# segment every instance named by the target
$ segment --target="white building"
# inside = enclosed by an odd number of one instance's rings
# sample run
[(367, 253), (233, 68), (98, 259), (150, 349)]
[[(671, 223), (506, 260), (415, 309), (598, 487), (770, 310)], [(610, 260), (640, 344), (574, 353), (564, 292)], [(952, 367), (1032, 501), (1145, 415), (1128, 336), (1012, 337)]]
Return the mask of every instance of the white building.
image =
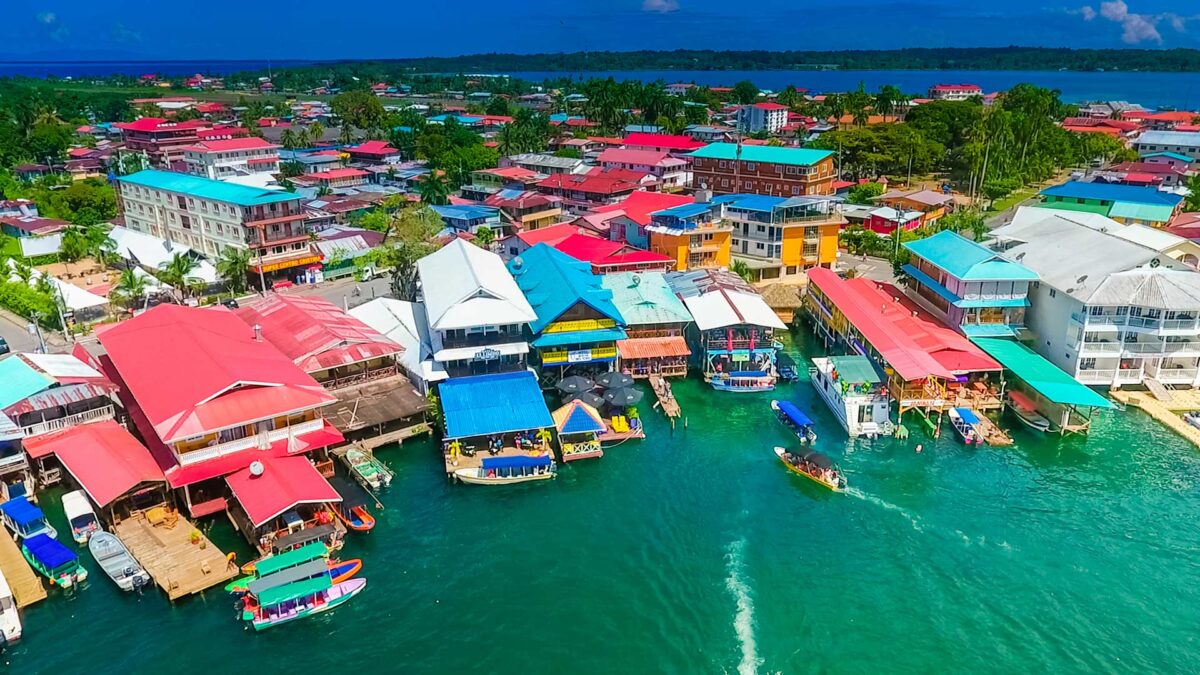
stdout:
[(964, 101), (976, 96), (982, 96), (983, 92), (980, 86), (972, 84), (938, 84), (933, 86), (929, 90), (929, 98), (937, 100), (960, 101)]
[(1195, 160), (1200, 160), (1200, 132), (1164, 131), (1147, 131), (1138, 136), (1134, 143), (1134, 147), (1141, 157), (1151, 154), (1168, 152), (1183, 155)]
[(443, 366), (433, 360), (433, 350), (423, 305), (389, 298), (378, 298), (349, 310), (349, 314), (403, 347), (404, 351), (396, 360), (421, 394), (427, 394), (432, 384), (447, 379), (447, 374)]
[(216, 180), (224, 180), (235, 177), (257, 174), (274, 174), (280, 172), (278, 146), (256, 137), (246, 137), (217, 140), (204, 140), (183, 149), (184, 159), (189, 174)]
[(1085, 384), (1106, 386), (1140, 384), (1154, 379), (1163, 384), (1200, 386), (1200, 274), (1168, 255), (1126, 239), (1080, 224), (1058, 214), (1037, 221), (1006, 225), (994, 231), (993, 248), (1003, 251), (1006, 257), (1038, 273), (1040, 280), (1030, 288), (1027, 324), (1036, 340), (1034, 347), (1047, 359)]
[(537, 319), (536, 314), (499, 256), (460, 239), (454, 239), (443, 248), (419, 260), (417, 265), (433, 360), (450, 377), (464, 376), (526, 369), (529, 346), (524, 334), (525, 325)]
[(770, 133), (778, 133), (787, 123), (788, 107), (783, 105), (771, 102), (763, 102), (742, 106), (738, 110), (738, 128), (747, 133), (756, 133), (762, 131)]

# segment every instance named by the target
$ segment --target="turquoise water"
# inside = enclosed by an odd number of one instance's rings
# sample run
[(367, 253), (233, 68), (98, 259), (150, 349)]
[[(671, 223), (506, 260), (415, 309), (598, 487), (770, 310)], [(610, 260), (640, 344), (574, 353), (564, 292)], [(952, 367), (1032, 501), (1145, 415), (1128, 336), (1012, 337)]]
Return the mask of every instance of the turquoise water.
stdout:
[[(398, 472), (374, 533), (351, 538), (343, 555), (365, 559), (366, 592), (333, 613), (255, 635), (241, 628), (228, 597), (216, 592), (171, 606), (160, 593), (120, 595), (88, 557), (92, 582), (70, 600), (51, 590), (51, 599), (25, 611), (26, 638), (4, 656), (14, 672), (160, 673), (164, 672), (265, 673), (301, 667), (307, 672), (603, 673), (610, 672), (817, 672), (1200, 671), (1196, 632), (1200, 603), (1200, 452), (1139, 412), (1109, 413), (1098, 420), (1090, 439), (1051, 440), (1018, 431), (1015, 448), (965, 448), (948, 433), (936, 443), (917, 431), (909, 442), (850, 442), (807, 383), (783, 387), (773, 395), (793, 399), (818, 419), (819, 447), (837, 458), (850, 477), (851, 491), (832, 495), (780, 467), (770, 448), (790, 440), (766, 407), (772, 395), (715, 394), (694, 380), (676, 386), (688, 423), (672, 432), (661, 416), (644, 413), (649, 439), (612, 448), (602, 460), (572, 463), (552, 483), (500, 488), (449, 485), (433, 444), (423, 441), (381, 453)], [(226, 522), (216, 521), (212, 534), (222, 546), (237, 542)]]

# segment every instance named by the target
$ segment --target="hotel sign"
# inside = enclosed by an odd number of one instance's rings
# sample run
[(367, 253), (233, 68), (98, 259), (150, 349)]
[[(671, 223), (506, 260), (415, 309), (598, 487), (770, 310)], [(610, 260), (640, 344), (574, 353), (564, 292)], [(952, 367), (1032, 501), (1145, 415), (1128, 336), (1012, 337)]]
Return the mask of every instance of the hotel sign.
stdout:
[(495, 349), (487, 348), (488, 349), (483, 349), (475, 353), (473, 360), (478, 361), (489, 361), (498, 360), (501, 355), (499, 351)]
[(296, 259), (266, 264), (261, 267), (261, 271), (264, 273), (272, 272), (293, 267), (320, 263), (324, 258), (319, 255), (314, 255)]

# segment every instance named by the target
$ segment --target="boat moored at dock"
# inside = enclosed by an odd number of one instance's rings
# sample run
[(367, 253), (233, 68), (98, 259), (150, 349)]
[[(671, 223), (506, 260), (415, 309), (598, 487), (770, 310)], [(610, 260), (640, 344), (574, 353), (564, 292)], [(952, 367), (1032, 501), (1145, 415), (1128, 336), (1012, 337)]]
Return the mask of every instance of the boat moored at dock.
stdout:
[(890, 399), (880, 377), (868, 357), (854, 355), (814, 358), (809, 372), (812, 385), (851, 437), (867, 436), (871, 438), (890, 435), (894, 428), (890, 418)]
[(788, 401), (772, 400), (770, 406), (776, 413), (777, 418), (795, 434), (801, 443), (811, 445), (815, 443), (817, 439), (813, 420), (809, 417), (794, 404)]
[(1046, 433), (1051, 431), (1052, 425), (1051, 421), (1037, 411), (1037, 405), (1027, 396), (1017, 391), (1009, 391), (1008, 396), (1010, 409), (1022, 424), (1035, 431)]
[(828, 456), (822, 453), (810, 450), (790, 450), (778, 446), (773, 449), (776, 455), (790, 471), (805, 477), (830, 490), (837, 492), (845, 490), (847, 486), (846, 478)]
[(718, 391), (741, 393), (766, 392), (774, 390), (776, 379), (769, 371), (736, 371), (728, 373), (715, 373), (710, 380), (711, 386)]
[(100, 529), (99, 522), (85, 494), (81, 489), (66, 493), (62, 497), (62, 504), (74, 541), (81, 545), (87, 544), (90, 537)]
[(121, 590), (128, 591), (138, 590), (151, 583), (151, 577), (133, 557), (121, 541), (111, 533), (100, 531), (91, 535), (88, 544), (89, 551), (106, 574)]
[(52, 539), (58, 538), (57, 531), (50, 524), (43, 511), (23, 496), (19, 496), (0, 505), (0, 514), (6, 527), (14, 534), (14, 538), (21, 540), (43, 534)]
[(554, 460), (547, 454), (529, 456), (487, 457), (482, 460), (480, 467), (457, 469), (452, 475), (459, 481), (470, 484), (487, 485), (503, 485), (552, 479), (557, 475)]
[(33, 569), (50, 580), (51, 585), (56, 585), (64, 589), (69, 589), (86, 580), (88, 575), (79, 562), (78, 556), (63, 544), (43, 533), (39, 533), (24, 540), (21, 545), (21, 552)]
[(977, 428), (981, 421), (972, 410), (965, 408), (952, 408), (947, 412), (952, 426), (963, 442), (969, 445), (983, 444), (983, 440)]
[(5, 577), (0, 573), (0, 645), (7, 645), (19, 640), (22, 634), (22, 627), (18, 609), (14, 595)]
[(245, 597), (242, 618), (257, 631), (263, 630), (334, 609), (364, 590), (368, 581), (364, 578), (354, 578), (335, 584), (327, 573), (316, 577), (275, 586), (269, 584), (270, 576), (260, 580), (266, 588), (256, 595), (251, 593)]

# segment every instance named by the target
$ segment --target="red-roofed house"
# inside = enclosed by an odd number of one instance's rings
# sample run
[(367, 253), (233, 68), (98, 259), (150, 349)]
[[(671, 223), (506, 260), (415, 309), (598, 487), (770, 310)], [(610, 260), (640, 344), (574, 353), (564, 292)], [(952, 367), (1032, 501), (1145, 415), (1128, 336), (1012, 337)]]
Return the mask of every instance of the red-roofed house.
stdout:
[(319, 410), (338, 400), (269, 342), (256, 335), (254, 330), (226, 308), (194, 308), (165, 304), (97, 333), (106, 354), (100, 358), (105, 374), (120, 387), (119, 398), (171, 487), (181, 489), (183, 502), (193, 516), (212, 514), (226, 507), (223, 477), (267, 456), (287, 456), (321, 450), (344, 441), (341, 433), (321, 417)]
[(648, 271), (665, 272), (675, 270), (675, 260), (670, 256), (632, 247), (627, 244), (587, 234), (571, 234), (551, 245), (558, 250), (578, 260), (589, 263), (592, 267), (593, 273), (600, 274), (626, 272), (643, 272)]
[(690, 160), (673, 156), (664, 151), (609, 148), (603, 151), (599, 156), (598, 161), (603, 168), (608, 170), (621, 169), (654, 175), (663, 190), (682, 189), (691, 183)]
[(737, 112), (739, 127), (749, 133), (755, 133), (763, 131), (770, 133), (779, 133), (787, 123), (788, 107), (777, 103), (769, 102), (761, 102), (753, 104), (740, 106)]
[(335, 532), (325, 541), (332, 547), (338, 546), (346, 529), (339, 526), (329, 505), (339, 502), (343, 499), (307, 457), (263, 457), (254, 464), (230, 474), (224, 479), (236, 501), (228, 508), (231, 518), (238, 530), (263, 555), (279, 552), (274, 545), (276, 541), (299, 530), (331, 525)]
[(197, 137), (199, 141), (232, 139), (235, 138), (245, 138), (249, 136), (249, 131), (246, 127), (219, 126), (209, 129), (199, 129), (197, 132)]
[(1194, 125), (1200, 118), (1200, 113), (1185, 111), (1141, 112), (1134, 111), (1122, 113), (1122, 119), (1143, 122), (1150, 130), (1177, 130), (1182, 125)]
[(384, 141), (370, 140), (356, 145), (343, 148), (345, 152), (349, 154), (352, 160), (377, 163), (390, 162), (396, 162), (400, 160), (401, 155), (400, 151)]
[(518, 232), (501, 240), (498, 250), (507, 260), (518, 256), (539, 243), (545, 243), (554, 247), (558, 242), (572, 235), (579, 234), (587, 234), (589, 230), (572, 223), (559, 223), (534, 230)]
[(191, 174), (217, 180), (263, 173), (273, 174), (279, 171), (278, 145), (272, 144), (261, 138), (248, 136), (241, 138), (233, 138), (214, 140), (203, 140), (184, 148), (183, 159), (187, 166), (187, 172)]
[(929, 90), (929, 98), (935, 100), (965, 101), (975, 96), (982, 96), (983, 92), (980, 86), (972, 84), (939, 84), (932, 86)]
[(302, 175), (292, 180), (299, 185), (309, 185), (333, 189), (359, 186), (368, 182), (369, 172), (363, 170), (351, 168), (340, 168)]
[(0, 218), (0, 230), (6, 235), (19, 238), (24, 237), (43, 236), (63, 231), (69, 227), (70, 222), (30, 215), (28, 216), (12, 216)]
[(625, 242), (637, 247), (649, 248), (648, 234), (645, 229), (651, 222), (651, 213), (694, 202), (694, 197), (688, 195), (641, 191), (632, 193), (622, 201), (597, 208), (589, 215), (584, 215), (585, 220), (592, 215), (609, 216), (604, 219), (610, 239), (620, 242)]
[(569, 208), (582, 212), (617, 201), (643, 188), (642, 184), (624, 172), (607, 170), (597, 168), (586, 174), (556, 174), (547, 177), (537, 183), (537, 190), (545, 194), (561, 197)]
[(212, 128), (212, 123), (203, 119), (176, 122), (163, 118), (144, 117), (135, 121), (116, 123), (113, 126), (121, 130), (126, 149), (146, 153), (152, 163), (156, 166), (164, 167), (183, 159), (184, 148), (195, 144), (198, 140), (198, 130)]
[(705, 146), (705, 142), (695, 139), (690, 136), (635, 132), (627, 135), (623, 142), (625, 148), (636, 150), (646, 150), (660, 152), (666, 152), (674, 156), (680, 157)]

